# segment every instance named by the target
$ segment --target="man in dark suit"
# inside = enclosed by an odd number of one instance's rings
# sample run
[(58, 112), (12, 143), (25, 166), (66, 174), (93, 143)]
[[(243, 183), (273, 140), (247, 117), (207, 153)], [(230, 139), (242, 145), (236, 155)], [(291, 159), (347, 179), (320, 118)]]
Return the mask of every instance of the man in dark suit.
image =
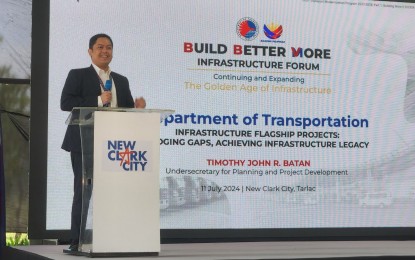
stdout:
[[(97, 34), (90, 39), (88, 52), (91, 58), (92, 64), (89, 68), (73, 69), (69, 73), (62, 91), (60, 106), (63, 111), (71, 111), (75, 107), (103, 107), (101, 106), (132, 108), (145, 108), (146, 102), (142, 97), (133, 99), (130, 91), (128, 79), (121, 75), (111, 71), (109, 65), (112, 59), (113, 47), (112, 39), (107, 34)], [(72, 206), (71, 221), (71, 244), (68, 251), (78, 251), (79, 238), (81, 221), (82, 199), (82, 164), (81, 141), (79, 127), (74, 125), (69, 125), (63, 141), (62, 148), (70, 153), (72, 166), (74, 174), (74, 194)], [(106, 87), (107, 83), (112, 87), (110, 92)]]

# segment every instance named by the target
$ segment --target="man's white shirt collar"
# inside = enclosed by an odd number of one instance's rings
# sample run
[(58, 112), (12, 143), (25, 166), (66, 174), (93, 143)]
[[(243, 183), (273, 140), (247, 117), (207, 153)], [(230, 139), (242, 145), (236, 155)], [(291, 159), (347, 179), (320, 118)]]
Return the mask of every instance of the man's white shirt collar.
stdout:
[(99, 76), (104, 75), (106, 75), (108, 78), (111, 72), (111, 70), (109, 67), (107, 71), (105, 71), (100, 68), (96, 65), (92, 63), (92, 65), (96, 71)]

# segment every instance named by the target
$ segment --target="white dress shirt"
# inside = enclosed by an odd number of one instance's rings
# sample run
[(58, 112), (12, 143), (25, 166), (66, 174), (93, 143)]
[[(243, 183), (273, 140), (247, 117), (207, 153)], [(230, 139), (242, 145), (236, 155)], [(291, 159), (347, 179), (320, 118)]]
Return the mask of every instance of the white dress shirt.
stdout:
[[(96, 71), (102, 81), (103, 85), (108, 80), (111, 72), (111, 70), (110, 68), (106, 71), (103, 70), (99, 68), (99, 67), (92, 63), (92, 65)], [(110, 107), (117, 107), (117, 101), (116, 88), (114, 80), (112, 78), (112, 86), (111, 90), (112, 98), (110, 103)], [(98, 96), (98, 107), (103, 107), (103, 103), (100, 96)], [(104, 92), (104, 90), (101, 86), (101, 92)]]

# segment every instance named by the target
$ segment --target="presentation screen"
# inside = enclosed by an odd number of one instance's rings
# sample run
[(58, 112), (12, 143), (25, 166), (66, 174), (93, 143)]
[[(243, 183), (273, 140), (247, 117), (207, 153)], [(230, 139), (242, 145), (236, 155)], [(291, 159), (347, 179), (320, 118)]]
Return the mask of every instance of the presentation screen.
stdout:
[[(113, 41), (113, 59), (110, 65), (111, 71), (127, 76), (133, 97), (145, 97), (149, 109), (171, 109), (176, 111), (161, 122), (160, 155), (160, 200), (161, 228), (177, 230), (354, 228), (415, 227), (415, 29), (414, 25), (415, 4), (378, 1), (269, 0), (257, 1), (246, 0), (232, 1), (215, 0), (145, 1), (122, 0), (78, 1), (55, 0), (50, 2), (47, 187), (46, 230), (69, 230), (73, 190), (73, 177), (70, 154), (61, 149), (68, 113), (60, 110), (60, 98), (67, 75), (71, 69), (89, 67), (92, 63), (87, 49), (90, 37), (99, 33), (109, 34)], [(122, 174), (142, 174), (143, 167), (125, 163)]]

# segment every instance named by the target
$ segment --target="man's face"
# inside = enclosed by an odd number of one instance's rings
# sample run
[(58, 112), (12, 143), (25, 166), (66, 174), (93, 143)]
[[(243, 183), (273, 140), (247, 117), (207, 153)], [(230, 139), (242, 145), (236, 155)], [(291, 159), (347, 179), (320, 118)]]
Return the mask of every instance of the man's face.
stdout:
[(88, 49), (88, 52), (91, 57), (92, 62), (100, 68), (104, 70), (107, 70), (110, 62), (111, 62), (112, 58), (112, 46), (111, 42), (108, 38), (104, 37), (100, 37), (93, 46), (92, 49)]

